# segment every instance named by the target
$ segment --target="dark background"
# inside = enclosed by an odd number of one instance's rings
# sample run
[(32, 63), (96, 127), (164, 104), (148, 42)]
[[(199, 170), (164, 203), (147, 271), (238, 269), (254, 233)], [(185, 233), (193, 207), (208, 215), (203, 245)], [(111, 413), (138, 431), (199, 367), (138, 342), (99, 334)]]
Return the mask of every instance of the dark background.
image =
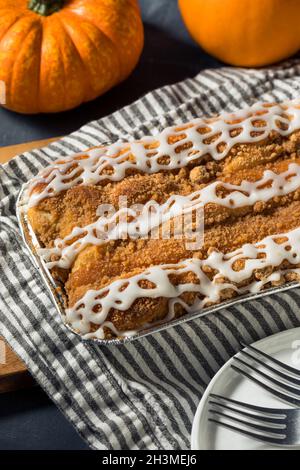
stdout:
[[(65, 135), (75, 130), (87, 122), (102, 117), (131, 102), (152, 89), (193, 76), (203, 68), (219, 66), (218, 62), (203, 52), (189, 37), (181, 20), (177, 5), (177, 0), (140, 0), (145, 28), (145, 47), (139, 65), (129, 79), (102, 97), (75, 110), (57, 115), (29, 116), (18, 115), (2, 109), (0, 111), (0, 146), (10, 145), (45, 138)], [(39, 387), (33, 389), (0, 395), (0, 449), (83, 449), (88, 448), (70, 424)]]

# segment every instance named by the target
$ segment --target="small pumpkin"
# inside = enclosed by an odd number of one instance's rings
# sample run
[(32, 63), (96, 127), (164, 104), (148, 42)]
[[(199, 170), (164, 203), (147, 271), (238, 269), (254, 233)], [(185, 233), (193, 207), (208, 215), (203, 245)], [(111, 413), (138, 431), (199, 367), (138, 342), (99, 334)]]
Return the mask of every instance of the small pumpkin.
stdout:
[(5, 83), (6, 93), (5, 107), (21, 113), (50, 113), (68, 110), (99, 96), (126, 78), (132, 71), (136, 65), (143, 47), (143, 26), (137, 0), (0, 0), (0, 80)]
[(179, 6), (185, 23), (193, 38), (208, 52), (219, 59), (232, 65), (253, 67), (267, 65), (282, 60), (296, 53), (300, 47), (299, 23), (300, 19), (300, 0), (179, 0)]

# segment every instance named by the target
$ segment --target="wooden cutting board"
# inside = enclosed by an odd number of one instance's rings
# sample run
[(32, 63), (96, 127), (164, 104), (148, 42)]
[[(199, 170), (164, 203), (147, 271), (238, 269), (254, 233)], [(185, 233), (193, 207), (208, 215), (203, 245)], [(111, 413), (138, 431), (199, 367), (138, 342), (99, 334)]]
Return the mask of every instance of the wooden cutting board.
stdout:
[[(0, 393), (6, 392), (22, 388), (26, 388), (34, 385), (34, 381), (27, 369), (25, 365), (8, 346), (0, 336)], [(58, 138), (54, 139), (51, 139), (31, 142), (8, 147), (0, 147), (0, 163), (4, 163), (8, 161), (13, 157), (26, 151), (45, 146)]]

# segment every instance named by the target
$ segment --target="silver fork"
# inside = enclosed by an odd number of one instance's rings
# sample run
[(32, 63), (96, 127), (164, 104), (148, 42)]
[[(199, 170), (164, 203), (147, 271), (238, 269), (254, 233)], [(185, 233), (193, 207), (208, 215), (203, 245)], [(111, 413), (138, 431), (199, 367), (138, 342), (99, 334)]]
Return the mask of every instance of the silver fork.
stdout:
[[(231, 368), (244, 376), (278, 398), (294, 406), (300, 407), (300, 371), (288, 365), (287, 365), (252, 346), (246, 346), (242, 343), (245, 348), (239, 352), (239, 355), (233, 357), (233, 364), (231, 364)], [(251, 360), (251, 363), (247, 361)]]
[(209, 408), (209, 421), (221, 426), (265, 443), (276, 445), (295, 446), (300, 444), (300, 409), (287, 409), (267, 408), (249, 404), (220, 396), (215, 394), (210, 394), (209, 403), (214, 408)]

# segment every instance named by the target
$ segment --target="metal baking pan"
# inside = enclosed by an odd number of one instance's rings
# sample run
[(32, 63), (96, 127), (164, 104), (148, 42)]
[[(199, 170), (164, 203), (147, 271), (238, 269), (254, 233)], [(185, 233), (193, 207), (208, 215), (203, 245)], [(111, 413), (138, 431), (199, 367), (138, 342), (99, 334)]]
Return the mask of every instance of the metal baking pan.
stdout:
[(298, 282), (290, 282), (277, 287), (273, 287), (254, 294), (246, 294), (229, 300), (193, 313), (188, 313), (176, 319), (170, 321), (155, 323), (152, 327), (142, 330), (131, 336), (118, 339), (87, 339), (71, 328), (65, 321), (65, 299), (63, 293), (63, 286), (58, 284), (52, 277), (50, 272), (36, 251), (41, 247), (37, 238), (31, 228), (26, 215), (26, 209), (25, 192), (28, 186), (27, 182), (22, 188), (17, 200), (17, 215), (20, 229), (24, 242), (35, 265), (42, 278), (46, 288), (54, 304), (66, 327), (75, 334), (80, 337), (82, 341), (95, 343), (101, 345), (120, 345), (166, 329), (209, 314), (230, 306), (259, 298), (274, 293), (285, 291), (300, 285)]

